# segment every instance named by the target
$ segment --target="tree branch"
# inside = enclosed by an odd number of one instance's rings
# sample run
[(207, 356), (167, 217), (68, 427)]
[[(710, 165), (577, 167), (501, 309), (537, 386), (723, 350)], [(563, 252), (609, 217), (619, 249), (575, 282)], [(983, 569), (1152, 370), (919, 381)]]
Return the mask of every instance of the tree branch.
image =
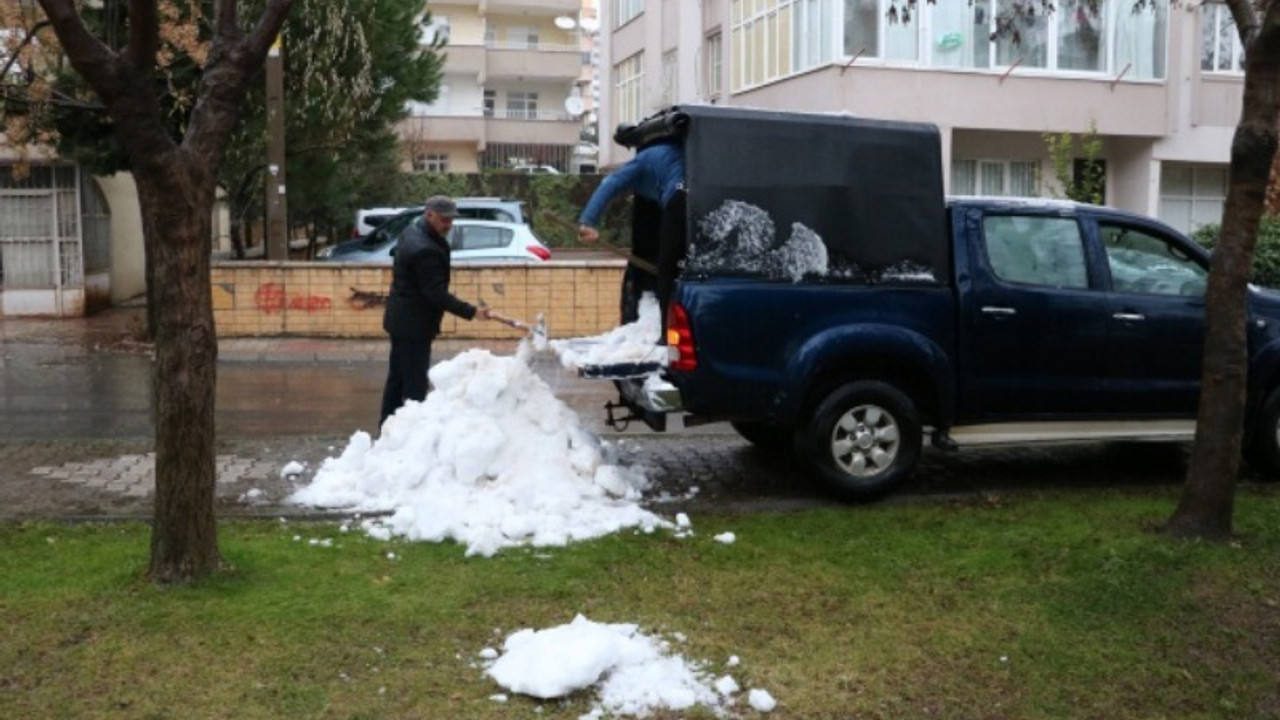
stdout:
[(137, 70), (149, 72), (155, 66), (159, 40), (158, 0), (129, 0), (129, 41), (124, 53), (128, 63)]
[(117, 54), (90, 33), (79, 16), (72, 0), (38, 0), (55, 31), (68, 57), (77, 71), (95, 86), (107, 86), (113, 84), (112, 77), (116, 74), (119, 60)]
[(1265, 7), (1264, 14), (1259, 24), (1258, 34), (1255, 38), (1254, 49), (1265, 57), (1275, 57), (1276, 52), (1272, 49), (1275, 43), (1280, 42), (1280, 2), (1272, 2)]
[(234, 38), (238, 32), (237, 23), (237, 3), (233, 0), (218, 0), (214, 10), (214, 27), (216, 35), (226, 38)]
[[(261, 60), (279, 33), (288, 12), (294, 0), (269, 0), (257, 25), (245, 41), (245, 51), (248, 56)], [(225, 3), (234, 4), (234, 0), (221, 0)]]
[[(51, 89), (51, 99), (41, 102), (47, 102), (56, 107), (69, 108), (97, 112), (106, 112), (106, 106), (100, 103), (95, 103), (79, 100), (56, 89)], [(23, 89), (17, 86), (0, 86), (0, 95), (5, 101), (20, 104), (24, 106), (34, 105)]]
[[(1247, 48), (1259, 30), (1260, 20), (1258, 13), (1251, 0), (1225, 0), (1236, 26), (1239, 37), (1243, 46)], [(1268, 10), (1269, 15), (1276, 3), (1272, 3)]]
[(249, 80), (255, 71), (262, 66), (268, 48), (279, 32), (293, 0), (268, 0), (255, 27), (249, 36), (242, 36), (236, 24), (236, 0), (217, 0), (214, 10), (214, 33), (209, 60), (200, 82), (199, 100), (192, 112), (187, 131), (188, 150), (202, 156), (222, 152), (232, 129), (231, 124), (224, 124), (219, 121), (242, 102)]

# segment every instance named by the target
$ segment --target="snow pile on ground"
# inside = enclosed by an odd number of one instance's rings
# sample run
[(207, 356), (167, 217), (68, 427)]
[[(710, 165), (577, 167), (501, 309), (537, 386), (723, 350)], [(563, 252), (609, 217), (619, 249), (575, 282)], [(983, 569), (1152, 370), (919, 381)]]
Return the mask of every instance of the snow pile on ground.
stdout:
[(668, 524), (637, 504), (648, 482), (641, 472), (617, 464), (613, 448), (585, 429), (579, 417), (528, 367), (529, 344), (523, 343), (515, 356), (496, 356), (484, 350), (471, 350), (433, 366), (429, 376), (434, 389), (423, 402), (409, 402), (387, 421), (377, 441), (364, 431), (355, 433), (340, 457), (326, 459), (310, 484), (294, 493), (290, 500), (301, 504), (363, 512), (388, 511), (390, 516), (363, 521), (364, 529), (375, 537), (401, 536), (410, 540), (440, 541), (451, 538), (467, 546), (467, 554), (490, 556), (502, 548), (519, 545), (556, 546), (636, 527), (648, 531)]
[[(583, 720), (608, 716), (645, 716), (656, 710), (686, 710), (698, 704), (713, 709), (719, 716), (734, 703), (740, 686), (729, 674), (717, 679), (701, 667), (671, 653), (670, 643), (641, 634), (635, 624), (598, 624), (579, 614), (571, 623), (543, 630), (524, 629), (507, 636), (501, 655), (488, 648), (479, 655), (486, 660), (486, 674), (508, 691), (543, 699), (559, 698), (593, 686), (597, 688), (597, 702)], [(765, 690), (751, 689), (747, 701), (757, 710), (767, 711), (773, 709), (773, 699)]]
[(632, 363), (665, 363), (667, 348), (657, 344), (660, 338), (661, 328), (660, 306), (652, 293), (644, 293), (638, 305), (638, 317), (636, 321), (619, 326), (601, 335), (577, 338), (551, 340), (548, 344), (551, 350), (556, 353), (565, 367), (572, 370), (593, 366)]

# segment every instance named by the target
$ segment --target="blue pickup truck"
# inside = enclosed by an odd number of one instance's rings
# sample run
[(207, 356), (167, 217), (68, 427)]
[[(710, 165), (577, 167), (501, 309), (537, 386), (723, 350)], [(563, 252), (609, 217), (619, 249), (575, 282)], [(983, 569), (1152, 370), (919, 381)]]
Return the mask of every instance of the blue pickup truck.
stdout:
[[(1187, 440), (1193, 432), (1200, 383), (1208, 252), (1157, 220), (1109, 208), (1040, 198), (943, 197), (939, 132), (930, 125), (870, 121), (839, 115), (813, 115), (683, 106), (678, 127), (685, 146), (689, 201), (687, 257), (667, 314), (668, 361), (654, 373), (618, 380), (622, 404), (660, 430), (671, 413), (684, 414), (684, 425), (727, 420), (747, 440), (764, 448), (797, 453), (830, 489), (849, 500), (871, 500), (887, 494), (912, 473), (926, 438), (946, 450), (973, 444), (1118, 439)], [(1248, 461), (1267, 476), (1280, 471), (1280, 294), (1250, 289)]]

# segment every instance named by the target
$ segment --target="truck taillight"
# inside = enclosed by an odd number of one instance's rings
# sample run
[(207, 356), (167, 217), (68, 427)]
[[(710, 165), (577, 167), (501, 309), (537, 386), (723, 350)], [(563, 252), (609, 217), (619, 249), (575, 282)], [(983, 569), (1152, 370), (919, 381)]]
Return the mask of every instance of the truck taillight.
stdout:
[(667, 319), (667, 342), (670, 352), (668, 367), (672, 370), (683, 372), (693, 372), (697, 366), (697, 360), (693, 336), (687, 312), (680, 304), (672, 302), (669, 307)]

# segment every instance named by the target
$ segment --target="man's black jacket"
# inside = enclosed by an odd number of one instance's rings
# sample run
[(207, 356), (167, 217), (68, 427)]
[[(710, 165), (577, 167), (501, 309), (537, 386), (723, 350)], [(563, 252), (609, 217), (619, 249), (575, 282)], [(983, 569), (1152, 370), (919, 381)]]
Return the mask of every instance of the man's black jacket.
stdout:
[(441, 321), (445, 311), (469, 320), (475, 316), (476, 308), (449, 293), (450, 269), (450, 249), (446, 239), (435, 233), (423, 219), (417, 219), (402, 232), (394, 253), (393, 276), (383, 322), (384, 330), (393, 337), (409, 339), (432, 339), (439, 333)]

